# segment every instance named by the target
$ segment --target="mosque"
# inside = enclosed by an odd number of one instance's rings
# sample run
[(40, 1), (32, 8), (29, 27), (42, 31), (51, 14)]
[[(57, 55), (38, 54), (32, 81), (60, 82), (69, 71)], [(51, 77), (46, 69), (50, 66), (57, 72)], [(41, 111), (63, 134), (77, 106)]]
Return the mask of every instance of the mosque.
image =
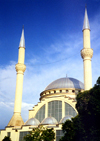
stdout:
[(38, 104), (34, 106), (32, 110), (29, 110), (29, 118), (24, 124), (24, 122), (21, 116), (21, 107), (22, 99), (23, 79), (23, 75), (25, 71), (26, 67), (24, 64), (25, 50), (24, 30), (23, 28), (21, 38), (19, 46), (18, 62), (15, 67), (16, 69), (17, 74), (16, 85), (15, 99), (14, 108), (14, 112), (12, 117), (5, 129), (0, 131), (0, 141), (6, 136), (10, 137), (12, 141), (22, 141), (23, 137), (30, 131), (34, 128), (38, 127), (41, 125), (45, 126), (48, 128), (54, 128), (55, 135), (55, 141), (59, 141), (60, 138), (63, 134), (62, 129), (62, 125), (66, 120), (76, 116), (77, 115), (77, 111), (75, 107), (76, 101), (76, 96), (79, 92), (83, 92), (84, 90), (88, 90), (93, 87), (92, 86), (92, 78), (91, 63), (91, 59), (93, 55), (93, 51), (90, 46), (90, 29), (88, 17), (87, 13), (87, 9), (85, 7), (85, 13), (83, 27), (83, 48), (81, 51), (81, 56), (83, 60), (84, 72), (84, 84), (78, 80), (74, 78), (69, 78), (67, 77), (58, 79), (50, 83), (40, 94), (40, 102), (38, 102)]

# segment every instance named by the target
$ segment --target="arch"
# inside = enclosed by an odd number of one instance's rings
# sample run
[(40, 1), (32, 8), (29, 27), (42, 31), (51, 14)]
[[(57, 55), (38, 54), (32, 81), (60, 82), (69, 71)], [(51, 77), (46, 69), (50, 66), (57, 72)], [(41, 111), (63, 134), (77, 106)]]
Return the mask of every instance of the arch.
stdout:
[(71, 105), (66, 102), (65, 103), (65, 117), (66, 115), (70, 115), (74, 117), (77, 115), (77, 114), (75, 110)]
[(48, 117), (52, 116), (53, 117), (59, 122), (62, 117), (62, 101), (58, 100), (53, 100), (55, 101), (48, 102)]
[(45, 117), (45, 105), (43, 105), (38, 111), (35, 116), (35, 118), (39, 120), (41, 122)]

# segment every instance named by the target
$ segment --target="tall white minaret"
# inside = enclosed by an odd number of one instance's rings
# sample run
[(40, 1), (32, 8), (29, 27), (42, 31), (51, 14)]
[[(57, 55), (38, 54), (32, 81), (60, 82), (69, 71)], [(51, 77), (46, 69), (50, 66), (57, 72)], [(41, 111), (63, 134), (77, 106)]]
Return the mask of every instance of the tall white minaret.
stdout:
[(21, 38), (20, 40), (19, 49), (18, 62), (15, 67), (17, 73), (16, 86), (15, 98), (14, 109), (14, 113), (9, 123), (8, 122), (8, 126), (20, 126), (24, 124), (23, 120), (21, 116), (21, 110), (22, 98), (23, 82), (23, 78), (24, 72), (26, 68), (25, 64), (24, 66), (25, 51), (25, 44), (24, 33), (24, 29), (23, 27), (22, 32)]
[(86, 90), (90, 90), (88, 89), (92, 88), (92, 76), (91, 63), (91, 59), (93, 55), (93, 51), (90, 46), (90, 29), (88, 17), (87, 13), (87, 9), (85, 7), (84, 25), (83, 23), (83, 49), (81, 51), (81, 57), (83, 58), (84, 66), (84, 89)]

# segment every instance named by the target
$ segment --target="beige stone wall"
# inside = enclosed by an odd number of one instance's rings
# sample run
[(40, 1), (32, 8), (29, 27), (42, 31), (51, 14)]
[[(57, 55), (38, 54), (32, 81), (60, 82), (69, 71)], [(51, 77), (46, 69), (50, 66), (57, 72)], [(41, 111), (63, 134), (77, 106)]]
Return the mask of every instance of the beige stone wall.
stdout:
[[(68, 89), (68, 90), (67, 94), (65, 89), (62, 89), (62, 93), (59, 92), (61, 91), (57, 89), (55, 90), (52, 90), (52, 94), (44, 91), (43, 93), (46, 93), (48, 96), (45, 95), (39, 103), (38, 101), (38, 104), (34, 106), (32, 110), (29, 110), (29, 119), (33, 117), (35, 117), (36, 114), (41, 107), (45, 104), (45, 118), (48, 117), (48, 102), (54, 101), (57, 100), (62, 101), (62, 118), (65, 117), (65, 102), (72, 106), (75, 110), (77, 113), (76, 107), (75, 109), (75, 105), (76, 103), (75, 98), (78, 92), (79, 91), (80, 91), (79, 89), (75, 90), (77, 89)], [(28, 126), (22, 125), (24, 126), (15, 127), (17, 126), (13, 127), (8, 127), (4, 129), (6, 130), (2, 130), (0, 136), (0, 141), (2, 141), (2, 140), (6, 135), (7, 137), (7, 132), (11, 132), (11, 136), (10, 136), (12, 141), (19, 141), (20, 132), (29, 131), (30, 131), (36, 126)], [(59, 125), (44, 125), (49, 128), (52, 127), (54, 128), (54, 132), (56, 133), (56, 130), (61, 130), (62, 126), (62, 124), (57, 124)], [(55, 91), (57, 92), (55, 93), (54, 91)], [(83, 91), (82, 89), (81, 91)]]
[[(61, 89), (63, 90), (59, 89), (54, 89), (56, 90), (51, 90), (50, 92), (50, 89), (48, 93), (48, 91), (45, 91), (41, 93), (41, 97), (42, 97), (40, 102), (36, 105), (34, 106), (32, 110), (29, 110), (29, 119), (36, 116), (36, 114), (43, 105), (45, 105), (45, 118), (49, 117), (48, 116), (48, 102), (55, 101), (55, 100), (62, 101), (62, 119), (65, 115), (65, 108), (64, 104), (65, 102), (72, 106), (77, 113), (77, 111), (75, 107), (76, 102), (75, 100), (76, 96), (80, 90), (79, 89), (75, 90), (77, 89), (68, 89), (68, 91), (66, 94), (66, 89)], [(60, 94), (60, 90), (62, 91)], [(82, 89), (81, 91), (83, 91)]]
[(2, 141), (5, 136), (7, 136), (7, 132), (10, 132), (10, 135), (11, 141), (19, 141), (20, 132), (29, 131), (33, 130), (28, 127), (30, 126), (23, 126), (21, 127), (8, 127), (4, 129), (6, 130), (1, 130), (0, 139), (0, 141)]

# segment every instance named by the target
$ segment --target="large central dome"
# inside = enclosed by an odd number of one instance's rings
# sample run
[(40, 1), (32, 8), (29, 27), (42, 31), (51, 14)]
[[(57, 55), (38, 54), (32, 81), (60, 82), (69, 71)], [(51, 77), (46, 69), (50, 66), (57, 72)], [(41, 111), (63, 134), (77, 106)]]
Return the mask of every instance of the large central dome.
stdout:
[(80, 89), (84, 89), (84, 84), (78, 80), (77, 79), (65, 77), (66, 78), (61, 78), (54, 81), (48, 85), (45, 89), (46, 90), (56, 89), (61, 88), (71, 88)]

